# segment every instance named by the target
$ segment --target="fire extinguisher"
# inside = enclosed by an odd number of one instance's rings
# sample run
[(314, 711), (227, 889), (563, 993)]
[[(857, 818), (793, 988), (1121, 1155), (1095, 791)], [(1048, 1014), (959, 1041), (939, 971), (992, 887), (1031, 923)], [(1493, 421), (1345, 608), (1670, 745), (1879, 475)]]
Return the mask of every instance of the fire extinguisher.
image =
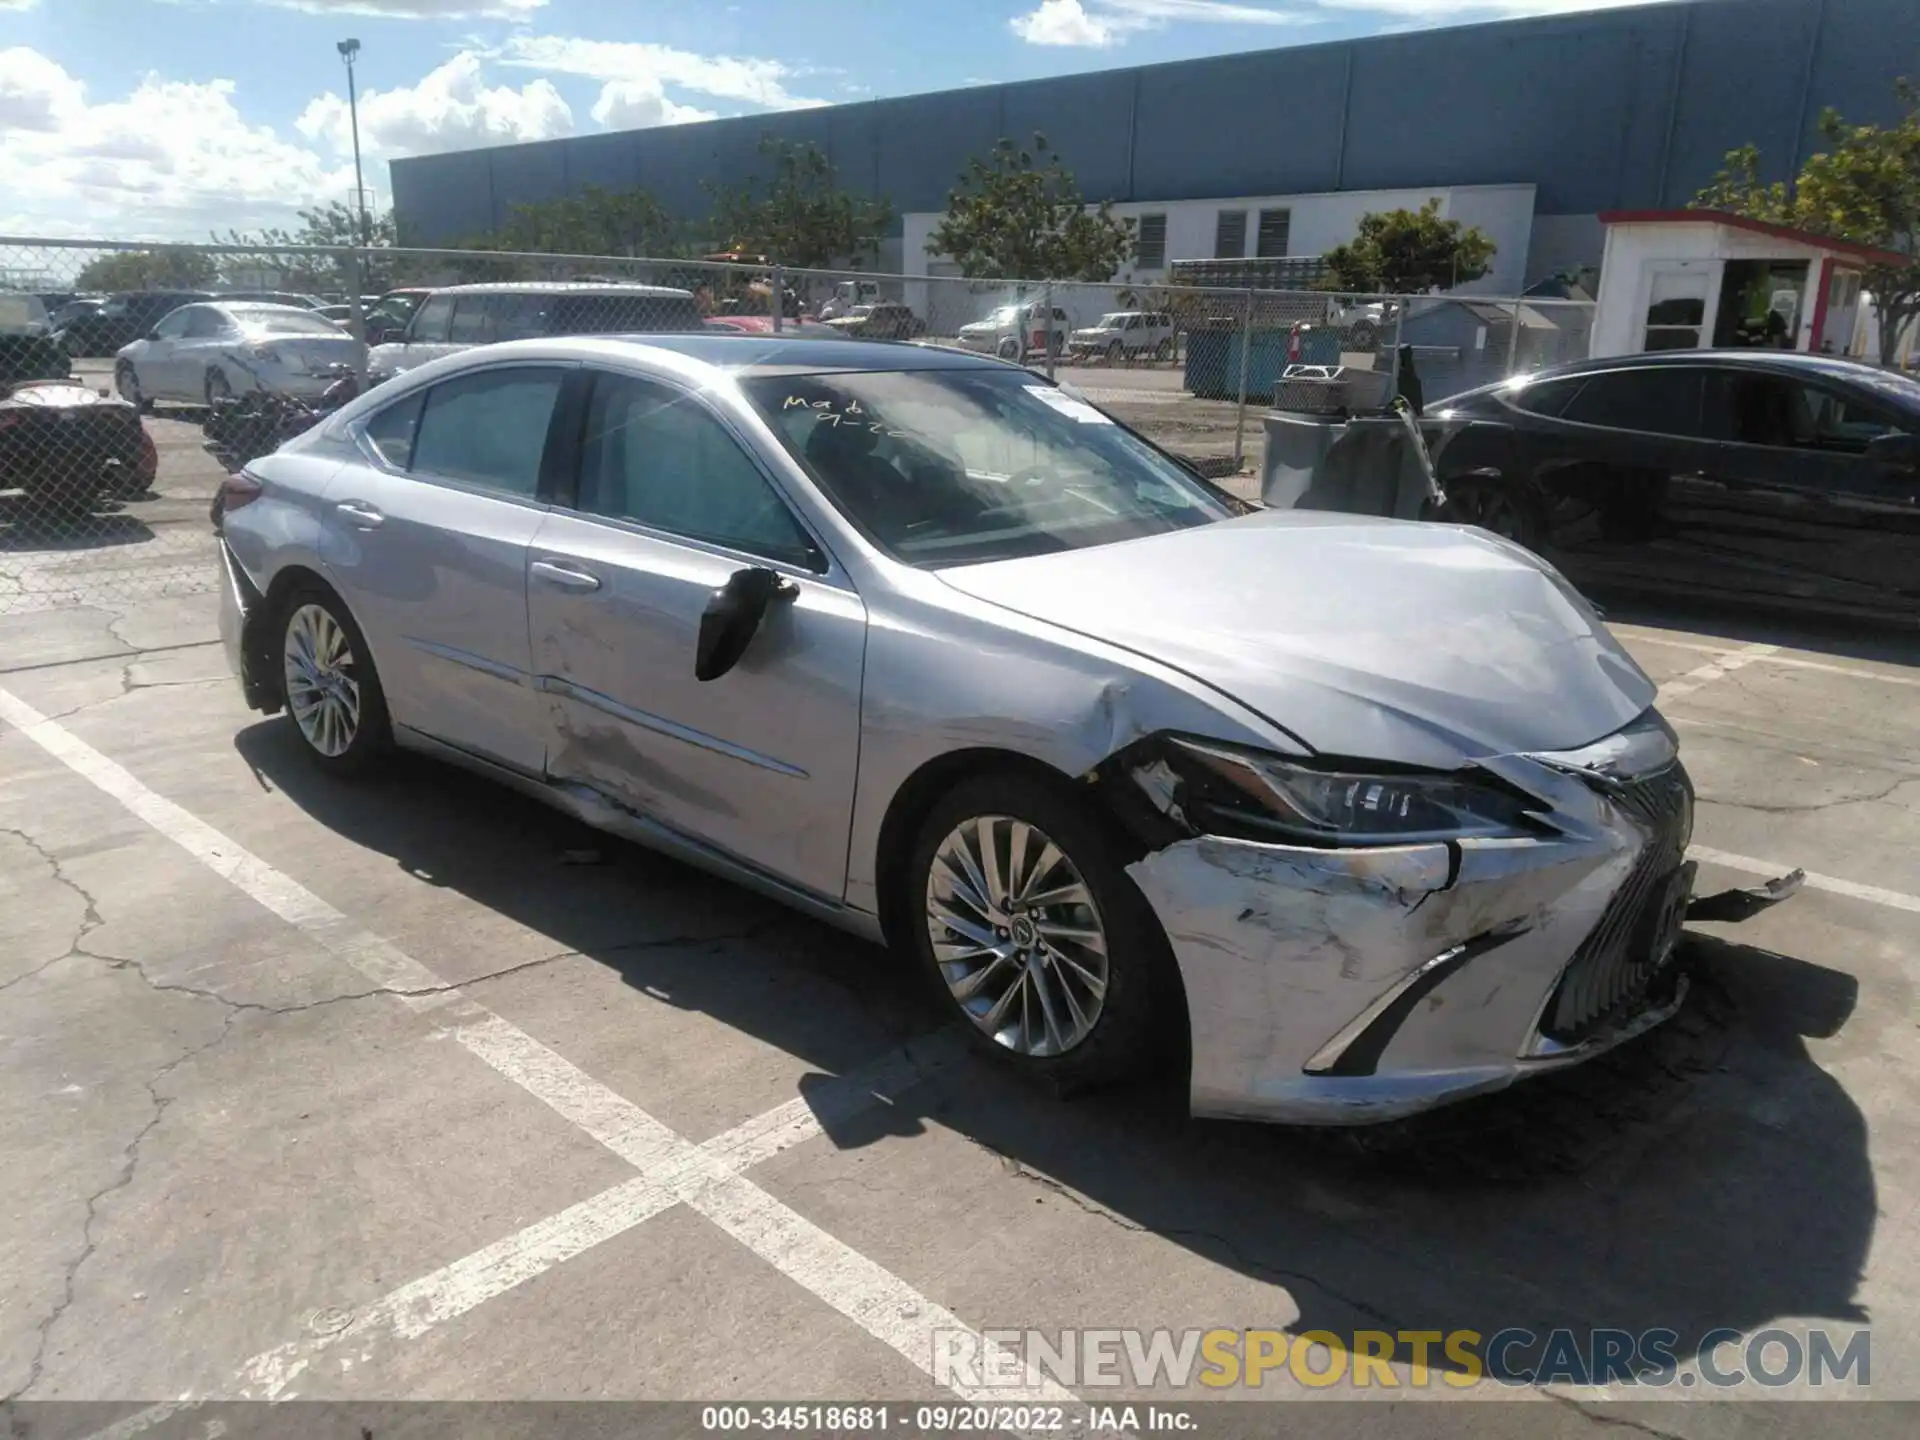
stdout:
[(1296, 322), (1290, 327), (1287, 351), (1289, 364), (1297, 364), (1301, 362), (1303, 351), (1303, 335), (1305, 327), (1303, 322)]

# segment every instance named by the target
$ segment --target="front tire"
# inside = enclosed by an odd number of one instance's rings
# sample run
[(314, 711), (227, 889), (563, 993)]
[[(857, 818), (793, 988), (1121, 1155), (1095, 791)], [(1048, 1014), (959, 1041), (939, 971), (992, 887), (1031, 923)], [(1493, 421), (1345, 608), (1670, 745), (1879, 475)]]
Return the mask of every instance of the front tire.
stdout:
[(383, 759), (391, 744), (391, 730), (383, 692), (363, 634), (339, 598), (317, 584), (293, 590), (281, 610), (279, 670), (288, 719), (307, 754), (323, 771), (343, 776), (361, 774)]
[(1158, 1002), (1173, 971), (1159, 922), (1124, 870), (1124, 857), (1108, 827), (1075, 796), (1026, 775), (992, 772), (961, 782), (935, 805), (921, 826), (901, 899), (921, 965), (977, 1047), (1008, 1067), (1067, 1092), (1113, 1081), (1143, 1069), (1162, 1052), (1156, 1020), (1178, 1009)]

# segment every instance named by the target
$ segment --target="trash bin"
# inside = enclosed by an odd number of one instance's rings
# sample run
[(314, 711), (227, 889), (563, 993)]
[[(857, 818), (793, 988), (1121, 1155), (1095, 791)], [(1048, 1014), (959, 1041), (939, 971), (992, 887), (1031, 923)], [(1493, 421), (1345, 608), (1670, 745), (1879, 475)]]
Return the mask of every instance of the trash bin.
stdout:
[(1271, 411), (1263, 419), (1267, 444), (1261, 470), (1262, 501), (1271, 508), (1316, 509), (1406, 519), (1422, 519), (1441, 498), (1423, 438), (1409, 412), (1340, 418)]

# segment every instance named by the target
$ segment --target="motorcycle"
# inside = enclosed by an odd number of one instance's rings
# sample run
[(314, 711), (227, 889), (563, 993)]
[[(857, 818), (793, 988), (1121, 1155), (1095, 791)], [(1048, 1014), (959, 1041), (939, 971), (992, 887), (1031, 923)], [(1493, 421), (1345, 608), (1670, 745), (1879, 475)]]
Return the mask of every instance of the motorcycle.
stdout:
[(261, 390), (215, 400), (202, 426), (205, 449), (231, 471), (236, 471), (252, 460), (276, 450), (289, 439), (315, 425), (362, 393), (359, 376), (351, 366), (335, 365), (326, 372), (334, 377), (314, 405), (294, 397)]

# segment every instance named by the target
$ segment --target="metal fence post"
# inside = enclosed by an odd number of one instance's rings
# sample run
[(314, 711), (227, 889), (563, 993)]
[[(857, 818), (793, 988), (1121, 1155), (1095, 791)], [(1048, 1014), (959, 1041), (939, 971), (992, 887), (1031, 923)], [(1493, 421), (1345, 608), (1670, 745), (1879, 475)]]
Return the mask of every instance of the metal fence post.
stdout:
[(1249, 289), (1245, 295), (1239, 352), (1239, 371), (1233, 457), (1235, 474), (1241, 470), (1245, 457), (1244, 427), (1250, 366), (1251, 347), (1254, 319), (1255, 292)]
[(362, 303), (363, 275), (362, 257), (358, 247), (349, 247), (344, 253), (345, 261), (344, 270), (348, 286), (349, 332), (360, 342), (357, 348), (354, 368), (359, 393), (367, 388), (369, 362), (366, 326)]
[(1055, 350), (1052, 293), (1052, 283), (1049, 279), (1043, 285), (1042, 291), (1041, 314), (1044, 335), (1045, 373), (1050, 380), (1055, 379)]
[(785, 287), (782, 267), (777, 262), (772, 268), (771, 272), (769, 301), (772, 331), (777, 334), (782, 331), (784, 314), (784, 293)]
[(1511, 376), (1516, 373), (1517, 355), (1522, 322), (1520, 301), (1516, 300), (1513, 304), (1509, 349), (1505, 371), (1505, 376)]
[(1401, 362), (1402, 335), (1408, 304), (1405, 300), (1392, 303), (1394, 322), (1388, 371), (1389, 381), (1385, 401), (1387, 410), (1391, 411), (1400, 392), (1400, 381), (1399, 370)]

